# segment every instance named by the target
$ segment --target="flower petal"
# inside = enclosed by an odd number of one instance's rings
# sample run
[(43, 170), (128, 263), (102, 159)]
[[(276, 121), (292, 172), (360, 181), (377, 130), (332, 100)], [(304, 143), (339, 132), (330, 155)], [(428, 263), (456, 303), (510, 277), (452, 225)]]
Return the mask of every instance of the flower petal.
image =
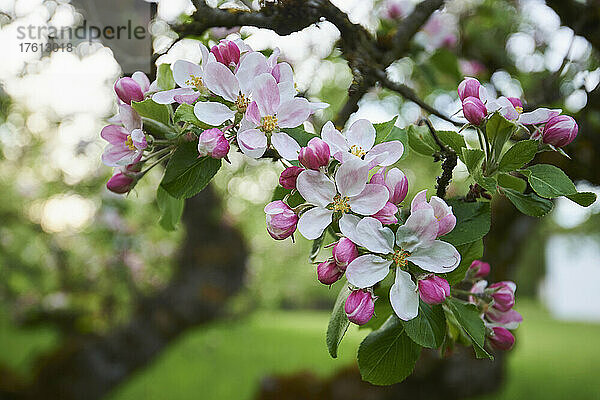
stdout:
[(213, 126), (217, 126), (221, 124), (225, 121), (231, 119), (235, 116), (235, 112), (230, 109), (225, 105), (221, 103), (213, 102), (197, 102), (194, 107), (194, 113), (197, 118), (201, 121)]
[(429, 247), (419, 247), (415, 249), (407, 259), (426, 271), (437, 273), (445, 273), (453, 271), (460, 263), (461, 258), (460, 254), (452, 244), (439, 240), (435, 240)]
[(529, 125), (530, 124), (539, 124), (544, 123), (556, 116), (560, 114), (563, 111), (560, 109), (539, 108), (533, 111), (521, 114), (518, 120), (521, 124)]
[(353, 242), (358, 245), (362, 245), (360, 238), (356, 231), (357, 225), (362, 219), (354, 215), (348, 214), (344, 214), (340, 220), (339, 225), (341, 233), (348, 238)]
[(306, 239), (313, 240), (319, 238), (323, 232), (332, 221), (333, 211), (320, 207), (315, 207), (303, 213), (300, 218), (297, 225), (298, 230)]
[(264, 153), (266, 149), (267, 145), (267, 139), (264, 133), (256, 129), (250, 129), (242, 131), (237, 134), (237, 141), (240, 148), (244, 154), (252, 158), (260, 158)]
[(257, 52), (253, 52), (245, 55), (241, 60), (238, 68), (235, 74), (240, 84), (240, 88), (243, 93), (249, 94), (253, 88), (254, 79), (260, 75), (268, 72), (267, 62), (266, 57), (261, 53)]
[(346, 137), (350, 148), (353, 144), (359, 146), (366, 151), (370, 150), (373, 146), (375, 141), (376, 133), (375, 129), (371, 122), (365, 119), (359, 119), (352, 124), (346, 133)]
[(127, 146), (123, 145), (109, 145), (105, 150), (102, 155), (102, 160), (105, 165), (114, 167), (119, 166), (123, 166), (131, 164), (139, 154), (135, 151), (130, 150)]
[(389, 166), (397, 162), (402, 156), (404, 149), (403, 144), (399, 141), (389, 141), (374, 146), (365, 156), (365, 161), (369, 161), (376, 160), (377, 165), (385, 166)]
[(321, 138), (329, 145), (331, 156), (335, 156), (339, 152), (347, 152), (349, 148), (346, 142), (346, 138), (337, 130), (332, 122), (328, 121), (323, 127), (321, 133)]
[(149, 90), (150, 84), (149, 78), (147, 76), (144, 72), (140, 71), (136, 71), (131, 76), (134, 81), (136, 81), (140, 87), (143, 93), (145, 93)]
[(352, 261), (348, 266), (346, 270), (346, 275), (348, 282), (357, 287), (362, 288), (370, 287), (383, 280), (389, 274), (389, 268), (392, 263), (393, 262), (372, 254), (367, 254), (359, 257)]
[(202, 78), (202, 67), (194, 63), (184, 60), (177, 60), (173, 66), (173, 76), (175, 81), (179, 86), (183, 88), (187, 87), (191, 88), (195, 86), (190, 82), (190, 78), (194, 77), (198, 78)]
[(430, 246), (434, 241), (437, 236), (438, 227), (438, 223), (432, 208), (428, 207), (429, 208), (419, 209), (412, 212), (406, 221), (405, 224), (399, 227), (396, 233), (396, 242), (404, 251), (414, 252), (417, 248)]
[(101, 133), (101, 137), (107, 141), (112, 144), (118, 145), (123, 143), (127, 140), (128, 132), (125, 128), (117, 125), (107, 125), (102, 129)]
[(279, 89), (275, 80), (272, 75), (266, 73), (255, 77), (253, 89), (253, 98), (257, 105), (261, 116), (274, 115), (279, 107), (280, 103)]
[(284, 159), (291, 160), (298, 160), (298, 154), (301, 148), (299, 144), (291, 137), (287, 134), (283, 132), (272, 132), (271, 143), (277, 151)]
[(409, 273), (397, 268), (396, 273), (395, 282), (392, 286), (390, 292), (390, 302), (394, 311), (399, 318), (405, 321), (415, 318), (418, 314), (419, 298), (416, 285), (413, 281)]
[(122, 124), (125, 126), (126, 130), (131, 132), (135, 129), (141, 129), (142, 125), (142, 120), (139, 114), (130, 106), (126, 104), (120, 104), (119, 107), (119, 118)]
[(364, 247), (373, 252), (383, 254), (388, 254), (393, 252), (394, 240), (394, 234), (391, 229), (384, 227), (380, 221), (371, 217), (366, 217), (358, 222), (355, 229), (356, 235), (359, 240), (359, 244)]
[(301, 172), (298, 176), (296, 185), (299, 192), (308, 203), (323, 207), (325, 207), (332, 202), (334, 197), (336, 194), (336, 189), (334, 183), (323, 173), (319, 171), (307, 170)]
[(176, 96), (186, 96), (198, 93), (191, 88), (186, 87), (184, 88), (179, 88), (158, 92), (153, 95), (152, 98), (153, 101), (159, 104), (170, 104), (176, 101), (174, 98)]
[(369, 172), (369, 165), (364, 161), (358, 158), (354, 158), (343, 163), (338, 169), (335, 176), (336, 183), (339, 193), (343, 196), (355, 196), (361, 193), (365, 188)]
[(389, 192), (385, 186), (377, 184), (366, 184), (362, 192), (358, 195), (349, 198), (349, 204), (352, 211), (362, 215), (372, 215), (383, 209), (389, 198)]
[(221, 63), (215, 62), (217, 63), (209, 63), (206, 67), (204, 73), (204, 85), (213, 93), (224, 98), (226, 100), (233, 102), (236, 100), (240, 91), (238, 80), (228, 67)]
[(414, 197), (411, 203), (411, 212), (413, 212), (420, 209), (425, 209), (432, 208), (427, 201), (427, 199), (426, 195), (427, 189), (426, 189), (417, 193)]
[(279, 127), (284, 128), (291, 128), (296, 127), (304, 123), (309, 117), (311, 112), (309, 103), (307, 99), (297, 97), (291, 99), (280, 105), (277, 111), (278, 123)]

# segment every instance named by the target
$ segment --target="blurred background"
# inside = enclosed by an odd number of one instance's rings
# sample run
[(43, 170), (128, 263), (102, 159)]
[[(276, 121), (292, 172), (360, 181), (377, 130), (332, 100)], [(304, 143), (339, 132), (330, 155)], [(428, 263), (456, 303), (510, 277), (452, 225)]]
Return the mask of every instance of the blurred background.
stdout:
[[(178, 59), (200, 61), (197, 39), (210, 46), (228, 35), (241, 34), (255, 50), (282, 49), (282, 58), (294, 66), (298, 88), (306, 97), (330, 102), (331, 108), (318, 112), (306, 128), (318, 132), (325, 121), (333, 119), (345, 101), (353, 75), (335, 45), (340, 32), (326, 20), (284, 38), (264, 28), (213, 29), (197, 37), (180, 40), (168, 26), (195, 9), (187, 0), (162, 1), (157, 5), (142, 1), (86, 2), (27, 0), (0, 0), (0, 398), (5, 399), (170, 399), (339, 398), (316, 393), (344, 393), (358, 384), (354, 352), (367, 331), (351, 328), (342, 345), (339, 359), (330, 359), (325, 344), (325, 329), (338, 288), (321, 286), (308, 259), (311, 243), (298, 236), (296, 244), (271, 240), (265, 229), (263, 207), (271, 198), (281, 167), (268, 161), (251, 161), (234, 154), (207, 191), (187, 202), (181, 226), (172, 233), (159, 227), (155, 193), (163, 171), (154, 168), (128, 197), (112, 194), (104, 186), (112, 171), (99, 160), (105, 144), (98, 133), (117, 109), (112, 87), (118, 77), (139, 70), (152, 74), (152, 63), (171, 63)], [(499, 94), (524, 98), (527, 108), (558, 107), (577, 119), (581, 131), (575, 142), (566, 148), (572, 159), (544, 152), (538, 160), (562, 166), (582, 190), (600, 192), (600, 58), (600, 3), (593, 1), (557, 0), (451, 0), (429, 20), (412, 42), (408, 56), (394, 62), (387, 72), (392, 80), (412, 86), (425, 101), (451, 116), (461, 108), (455, 89), (464, 76), (475, 76)], [(494, 280), (509, 279), (518, 282), (517, 310), (524, 315), (514, 350), (498, 360), (495, 374), (482, 377), (467, 371), (466, 379), (491, 381), (483, 389), (464, 395), (474, 399), (600, 399), (596, 373), (600, 368), (600, 202), (586, 209), (560, 198), (548, 218), (537, 219), (520, 215), (504, 198), (493, 200), (493, 222), (483, 259), (491, 263)], [(333, 0), (352, 20), (383, 37), (391, 33), (418, 1)], [(147, 29), (144, 40), (116, 42), (87, 37), (77, 39), (22, 36), (18, 27), (78, 27), (84, 22), (126, 24), (128, 20)], [(379, 123), (399, 115), (397, 125), (403, 127), (420, 119), (421, 108), (389, 91), (377, 88), (368, 92), (349, 121), (364, 117)], [(433, 186), (441, 168), (413, 152), (397, 164), (409, 177), (411, 194)], [(448, 195), (463, 195), (468, 188), (466, 167), (458, 165)], [(211, 6), (240, 7), (240, 2), (207, 1)], [(22, 43), (38, 43), (42, 49), (26, 51)], [(439, 129), (450, 128), (442, 119), (430, 118)], [(368, 384), (353, 391), (370, 397)]]

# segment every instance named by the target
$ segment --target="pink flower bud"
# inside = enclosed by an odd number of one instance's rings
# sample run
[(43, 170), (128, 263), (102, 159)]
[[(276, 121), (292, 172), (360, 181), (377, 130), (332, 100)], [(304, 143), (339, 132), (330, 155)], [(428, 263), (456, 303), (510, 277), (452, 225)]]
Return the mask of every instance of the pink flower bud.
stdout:
[(378, 220), (384, 225), (395, 224), (399, 222), (395, 214), (398, 212), (397, 206), (392, 203), (388, 201), (383, 208), (376, 213), (371, 216)]
[(474, 78), (467, 77), (458, 85), (458, 94), (461, 101), (463, 101), (469, 97), (474, 97), (479, 99), (479, 92), (481, 85), (479, 81)]
[(118, 79), (114, 86), (115, 92), (120, 99), (126, 104), (130, 105), (132, 100), (138, 102), (143, 100), (144, 96), (142, 89), (138, 83), (133, 79), (129, 77), (125, 77)]
[(351, 293), (346, 300), (344, 308), (348, 318), (351, 322), (361, 326), (365, 324), (372, 318), (374, 311), (374, 301), (370, 293), (364, 290), (358, 290)]
[(439, 304), (445, 301), (446, 297), (450, 296), (450, 287), (448, 282), (444, 279), (435, 275), (431, 275), (425, 279), (419, 280), (418, 283), (419, 293), (421, 300), (428, 304)]
[(358, 252), (357, 247), (349, 238), (343, 237), (334, 245), (332, 251), (333, 257), (338, 265), (341, 269), (345, 270), (347, 265), (351, 262), (358, 257)]
[(326, 285), (330, 285), (334, 283), (340, 279), (344, 272), (339, 268), (334, 259), (330, 259), (317, 265), (317, 274), (318, 280), (322, 283)]
[(480, 99), (476, 97), (470, 96), (465, 99), (462, 104), (463, 112), (464, 116), (471, 124), (476, 125), (480, 125), (487, 113), (487, 109)]
[(509, 350), (514, 346), (515, 339), (511, 332), (505, 328), (501, 327), (492, 327), (493, 334), (488, 337), (491, 344), (498, 349), (503, 350)]
[(564, 115), (560, 115), (552, 118), (546, 123), (542, 132), (542, 139), (544, 143), (553, 145), (557, 147), (561, 147), (565, 146), (573, 141), (577, 135), (578, 131), (578, 126), (576, 122), (572, 117)]
[(107, 189), (115, 193), (121, 194), (128, 193), (133, 187), (135, 180), (133, 177), (127, 175), (122, 172), (118, 172), (111, 177), (108, 181), (106, 185)]
[(473, 261), (469, 268), (474, 277), (478, 278), (482, 278), (486, 276), (490, 273), (490, 264), (486, 262), (484, 262), (480, 260), (477, 260)]
[(456, 225), (457, 220), (453, 213), (451, 206), (448, 206), (446, 202), (442, 199), (436, 196), (432, 196), (430, 200), (429, 204), (433, 207), (434, 215), (438, 222), (438, 228), (437, 237), (442, 236), (452, 231)]
[(508, 97), (509, 102), (511, 103), (516, 110), (516, 111), (520, 113), (523, 112), (523, 106), (522, 102), (519, 98), (513, 97)]
[(408, 182), (407, 178), (403, 172), (397, 168), (390, 169), (386, 175), (384, 167), (382, 168), (370, 178), (369, 183), (384, 185), (388, 189), (389, 195), (389, 202), (396, 205), (400, 204), (405, 198), (408, 192)]
[(296, 229), (298, 218), (294, 211), (281, 200), (277, 200), (266, 205), (264, 209), (266, 216), (267, 231), (275, 240), (282, 240), (292, 235)]
[(291, 189), (296, 189), (296, 182), (298, 175), (306, 169), (300, 167), (292, 166), (285, 169), (281, 174), (279, 178), (279, 183), (283, 188), (293, 190)]
[(198, 145), (198, 150), (200, 157), (209, 156), (216, 159), (222, 158), (226, 156), (230, 149), (230, 145), (223, 132), (217, 128), (212, 128), (202, 132), (200, 135)]
[(226, 40), (222, 40), (219, 44), (212, 47), (211, 52), (215, 57), (217, 61), (227, 66), (235, 66), (239, 63), (240, 59), (240, 50), (236, 43), (232, 41)]
[(493, 307), (500, 311), (505, 312), (509, 311), (513, 307), (515, 303), (515, 294), (516, 286), (514, 282), (506, 281), (502, 281), (497, 283), (496, 283), (489, 286), (489, 289), (495, 289), (491, 296), (494, 300)]
[(497, 310), (493, 307), (489, 307), (485, 314), (487, 318), (491, 321), (508, 329), (516, 329), (521, 322), (523, 321), (523, 317), (516, 310), (512, 309), (506, 312), (502, 312)]
[(318, 170), (320, 167), (328, 165), (330, 157), (330, 150), (328, 144), (319, 138), (312, 138), (308, 143), (306, 147), (301, 148), (298, 157), (298, 159), (302, 165), (309, 169)]

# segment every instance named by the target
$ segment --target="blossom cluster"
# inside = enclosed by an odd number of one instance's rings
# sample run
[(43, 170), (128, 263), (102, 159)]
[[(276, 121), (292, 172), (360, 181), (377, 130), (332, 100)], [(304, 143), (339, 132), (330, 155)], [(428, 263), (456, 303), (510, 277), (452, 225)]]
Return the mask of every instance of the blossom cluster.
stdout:
[(490, 264), (477, 260), (472, 263), (467, 276), (472, 279), (474, 283), (470, 291), (470, 302), (477, 305), (482, 312), (482, 316), (486, 329), (489, 342), (495, 347), (502, 350), (510, 350), (514, 344), (515, 339), (510, 330), (516, 329), (523, 320), (522, 316), (513, 308), (515, 304), (515, 298), (516, 284), (511, 281), (503, 281), (492, 284), (488, 286), (488, 282), (482, 278), (488, 275), (490, 271)]
[(483, 85), (475, 78), (466, 77), (458, 87), (458, 94), (461, 101), (463, 114), (469, 123), (475, 126), (481, 126), (487, 116), (497, 111), (507, 119), (525, 126), (533, 126), (534, 130), (531, 135), (531, 139), (541, 139), (543, 143), (559, 147), (566, 146), (574, 140), (578, 132), (578, 125), (572, 117), (565, 115), (561, 115), (562, 109), (538, 108), (529, 112), (524, 112), (523, 102), (520, 98), (502, 96), (495, 98), (489, 94)]
[(281, 173), (280, 185), (301, 196), (305, 203), (292, 207), (286, 204), (286, 199), (274, 201), (265, 207), (268, 233), (279, 241), (292, 236), (296, 230), (307, 239), (314, 240), (325, 237), (328, 232), (335, 241), (327, 246), (332, 248), (332, 257), (317, 264), (317, 277), (322, 284), (330, 285), (345, 276), (353, 289), (345, 303), (345, 311), (350, 321), (359, 325), (367, 323), (373, 315), (375, 298), (373, 287), (385, 278), (391, 270), (395, 270), (395, 279), (390, 291), (390, 301), (396, 315), (403, 320), (410, 320), (418, 315), (419, 297), (428, 304), (441, 304), (450, 294), (449, 283), (440, 274), (450, 272), (459, 265), (461, 256), (453, 245), (438, 239), (453, 230), (457, 222), (451, 208), (440, 198), (432, 196), (428, 202), (425, 190), (418, 193), (411, 201), (409, 217), (401, 224), (399, 210), (408, 193), (408, 178), (399, 168), (389, 168), (400, 159), (404, 150), (402, 143), (394, 140), (376, 144), (376, 130), (368, 120), (356, 120), (343, 134), (330, 121), (324, 125), (320, 137), (313, 138), (299, 152), (299, 166), (290, 166)]

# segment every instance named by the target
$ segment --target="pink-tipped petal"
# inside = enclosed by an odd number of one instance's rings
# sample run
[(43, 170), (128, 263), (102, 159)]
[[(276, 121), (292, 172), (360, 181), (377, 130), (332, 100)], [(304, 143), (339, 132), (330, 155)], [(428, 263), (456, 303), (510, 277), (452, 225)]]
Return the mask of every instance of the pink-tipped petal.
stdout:
[(334, 197), (336, 194), (336, 189), (334, 184), (326, 175), (319, 171), (305, 170), (299, 174), (296, 183), (297, 188), (299, 192), (306, 201), (310, 203), (321, 207), (325, 207), (332, 202)]
[(273, 132), (272, 134), (271, 141), (272, 145), (283, 158), (289, 160), (297, 160), (300, 147), (298, 143), (291, 137), (287, 134), (283, 132)]
[(352, 124), (346, 133), (346, 137), (350, 148), (353, 145), (359, 146), (365, 151), (369, 151), (373, 146), (375, 141), (376, 133), (375, 129), (371, 122), (365, 119), (359, 119)]
[(197, 118), (201, 121), (213, 126), (217, 126), (228, 120), (233, 119), (236, 113), (230, 109), (225, 105), (221, 103), (213, 102), (197, 102), (194, 107), (194, 113)]
[(366, 184), (363, 190), (359, 195), (350, 197), (349, 202), (350, 208), (355, 212), (362, 215), (373, 215), (382, 209), (386, 204), (389, 198), (389, 192), (385, 186), (376, 184)]
[(204, 85), (213, 93), (224, 98), (226, 100), (233, 102), (235, 102), (240, 91), (239, 83), (237, 79), (228, 67), (221, 63), (209, 63), (206, 67), (204, 73)]
[(264, 153), (266, 149), (267, 145), (267, 139), (264, 133), (256, 129), (251, 129), (249, 130), (242, 131), (237, 134), (237, 138), (238, 144), (243, 153), (248, 156), (252, 158), (260, 158)]

